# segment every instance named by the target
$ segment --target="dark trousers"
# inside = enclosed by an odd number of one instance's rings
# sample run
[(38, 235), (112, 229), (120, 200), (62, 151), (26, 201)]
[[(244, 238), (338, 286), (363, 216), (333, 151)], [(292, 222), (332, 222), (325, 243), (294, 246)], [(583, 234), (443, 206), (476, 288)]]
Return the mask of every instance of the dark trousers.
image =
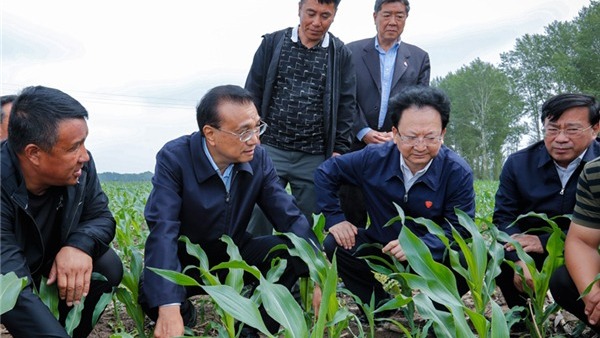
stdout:
[[(277, 172), (281, 186), (284, 188), (289, 184), (291, 192), (295, 199), (298, 206), (307, 219), (310, 225), (313, 226), (313, 215), (316, 211), (316, 194), (313, 180), (315, 169), (325, 160), (324, 155), (318, 155), (310, 154), (298, 151), (290, 151), (280, 149), (266, 145), (262, 145), (269, 155), (272, 160)], [(264, 236), (273, 234), (273, 226), (258, 206), (255, 206), (247, 231), (255, 236)]]
[(579, 300), (580, 295), (566, 267), (567, 266), (562, 266), (554, 272), (550, 281), (550, 290), (556, 302), (563, 308), (574, 315), (593, 329), (596, 333), (600, 333), (600, 326), (591, 326), (588, 321), (588, 319), (584, 312), (585, 306), (584, 302), (580, 299)]
[[(502, 272), (496, 278), (496, 284), (500, 289), (508, 307), (511, 308), (515, 306), (521, 306), (526, 307), (528, 295), (525, 293), (521, 293), (514, 285), (514, 280), (515, 270), (510, 265), (505, 262), (503, 262), (500, 267)], [(544, 261), (548, 255), (544, 254), (528, 253), (533, 259), (536, 265), (536, 267), (539, 271), (543, 266)]]
[[(299, 278), (304, 276), (308, 276), (308, 268), (304, 262), (299, 258), (290, 256), (286, 250), (279, 250), (269, 253), (272, 248), (278, 245), (285, 245), (291, 248), (291, 244), (283, 237), (271, 235), (251, 238), (238, 245), (242, 258), (251, 266), (256, 266), (264, 276), (271, 267), (271, 261), (277, 257), (287, 260), (287, 266), (278, 283), (290, 290)], [(229, 261), (230, 259), (226, 252), (226, 247), (224, 243), (222, 245), (218, 244), (210, 247), (203, 247), (209, 259), (210, 265), (213, 266), (219, 263)], [(147, 303), (146, 297), (143, 293), (143, 288), (140, 284), (140, 295), (139, 302), (147, 316), (155, 321), (158, 317), (158, 307), (150, 308)], [(268, 316), (263, 306), (261, 306), (260, 311), (263, 321), (271, 333), (276, 333), (279, 329), (280, 324)], [(193, 311), (185, 301), (180, 310), (185, 323), (189, 321), (189, 316)], [(204, 294), (202, 288), (198, 287), (186, 287), (186, 295), (188, 298), (195, 295)], [(197, 269), (189, 269), (186, 273), (191, 277), (202, 283), (201, 278)], [(257, 285), (258, 281), (254, 278), (247, 275), (244, 281), (248, 284)], [(220, 280), (224, 282), (226, 270), (219, 270), (224, 273), (219, 276)], [(182, 268), (192, 263), (191, 260), (187, 262), (182, 262)]]
[[(339, 275), (342, 279), (347, 289), (360, 298), (363, 303), (369, 303), (373, 293), (376, 306), (380, 302), (391, 297), (383, 288), (380, 282), (375, 279), (371, 269), (362, 257), (367, 256), (377, 256), (390, 261), (392, 258), (386, 254), (383, 254), (380, 249), (372, 247), (366, 247), (358, 251), (355, 249), (366, 243), (374, 243), (374, 241), (367, 236), (365, 229), (358, 229), (358, 233), (356, 237), (356, 244), (351, 250), (347, 250), (337, 245), (335, 238), (331, 235), (327, 236), (324, 242), (325, 251), (329, 259), (332, 260), (335, 252)], [(458, 292), (462, 295), (468, 291), (468, 286), (463, 278), (458, 273), (454, 272), (457, 283)], [(445, 261), (445, 265), (450, 266)], [(388, 243), (381, 243), (384, 245)]]
[[(66, 332), (64, 326), (68, 313), (73, 308), (67, 306), (65, 301), (59, 300), (59, 321), (55, 318), (48, 308), (44, 305), (38, 296), (33, 293), (31, 287), (27, 287), (22, 292), (14, 308), (10, 311), (2, 315), (1, 320), (12, 336), (16, 338), (47, 337), (69, 337)], [(123, 271), (121, 261), (113, 250), (109, 249), (106, 253), (93, 262), (93, 271), (101, 274), (106, 277), (107, 281), (91, 280), (89, 292), (85, 299), (80, 323), (73, 333), (73, 337), (87, 337), (93, 329), (92, 318), (95, 307), (102, 295), (109, 292), (121, 282)], [(33, 276), (39, 283), (41, 276)]]
[(364, 196), (360, 188), (354, 185), (342, 185), (339, 190), (339, 196), (341, 207), (347, 221), (359, 228), (365, 228), (367, 224), (368, 218)]

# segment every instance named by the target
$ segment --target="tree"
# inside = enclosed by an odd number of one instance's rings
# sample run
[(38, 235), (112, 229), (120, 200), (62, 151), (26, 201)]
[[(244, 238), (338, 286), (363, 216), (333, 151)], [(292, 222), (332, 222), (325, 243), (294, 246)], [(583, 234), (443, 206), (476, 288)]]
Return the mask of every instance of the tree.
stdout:
[(500, 67), (516, 86), (516, 92), (524, 103), (524, 114), (530, 121), (532, 127), (527, 129), (526, 133), (532, 136), (534, 142), (542, 139), (541, 106), (549, 95), (558, 91), (556, 84), (554, 69), (549, 63), (550, 53), (546, 48), (547, 40), (543, 35), (531, 35), (527, 34), (521, 38), (517, 39), (515, 50), (501, 54), (501, 63)]
[(574, 84), (578, 87), (580, 91), (596, 96), (600, 96), (600, 38), (597, 36), (600, 31), (600, 2), (596, 1), (592, 1), (590, 6), (581, 10), (579, 15), (574, 24), (578, 30), (575, 38), (573, 63), (575, 71), (569, 74)]
[(432, 84), (442, 89), (450, 96), (452, 104), (451, 118), (445, 139), (445, 143), (453, 148), (467, 160), (472, 168), (476, 177), (480, 179), (498, 179), (505, 156), (517, 149), (521, 133), (524, 129), (520, 121), (523, 108), (523, 104), (514, 92), (513, 85), (510, 80), (502, 71), (491, 64), (476, 59), (467, 66), (441, 79), (436, 78)]

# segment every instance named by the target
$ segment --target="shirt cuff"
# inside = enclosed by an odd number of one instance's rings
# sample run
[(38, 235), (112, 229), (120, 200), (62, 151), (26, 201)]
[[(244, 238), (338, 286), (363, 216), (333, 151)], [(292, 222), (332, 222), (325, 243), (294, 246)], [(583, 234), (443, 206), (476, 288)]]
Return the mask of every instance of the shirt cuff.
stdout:
[(372, 129), (368, 127), (360, 130), (357, 134), (357, 138), (358, 140), (362, 141), (365, 135), (372, 130)]

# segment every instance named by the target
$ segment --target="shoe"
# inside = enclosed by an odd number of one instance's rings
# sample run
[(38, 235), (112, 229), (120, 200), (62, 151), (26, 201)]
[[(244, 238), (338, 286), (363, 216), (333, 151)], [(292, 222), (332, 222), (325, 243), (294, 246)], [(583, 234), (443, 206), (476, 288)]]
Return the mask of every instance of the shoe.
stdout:
[(189, 328), (193, 328), (196, 326), (197, 322), (197, 314), (196, 309), (193, 303), (188, 299), (187, 299), (182, 306), (182, 314), (184, 321), (184, 325)]
[(240, 338), (259, 338), (258, 331), (257, 329), (248, 326), (244, 326), (241, 331), (240, 336)]

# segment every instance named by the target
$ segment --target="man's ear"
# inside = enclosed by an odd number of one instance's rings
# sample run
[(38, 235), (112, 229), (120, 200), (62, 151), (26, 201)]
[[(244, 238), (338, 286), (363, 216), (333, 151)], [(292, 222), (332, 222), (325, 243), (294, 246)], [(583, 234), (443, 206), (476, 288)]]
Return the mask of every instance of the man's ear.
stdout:
[(214, 127), (208, 126), (210, 125), (206, 125), (202, 128), (202, 132), (206, 140), (206, 142), (213, 146), (214, 146), (216, 142), (215, 139), (215, 131)]
[(34, 144), (29, 144), (24, 148), (23, 153), (25, 158), (35, 165), (39, 165), (40, 161), (41, 154), (43, 151), (40, 147)]

